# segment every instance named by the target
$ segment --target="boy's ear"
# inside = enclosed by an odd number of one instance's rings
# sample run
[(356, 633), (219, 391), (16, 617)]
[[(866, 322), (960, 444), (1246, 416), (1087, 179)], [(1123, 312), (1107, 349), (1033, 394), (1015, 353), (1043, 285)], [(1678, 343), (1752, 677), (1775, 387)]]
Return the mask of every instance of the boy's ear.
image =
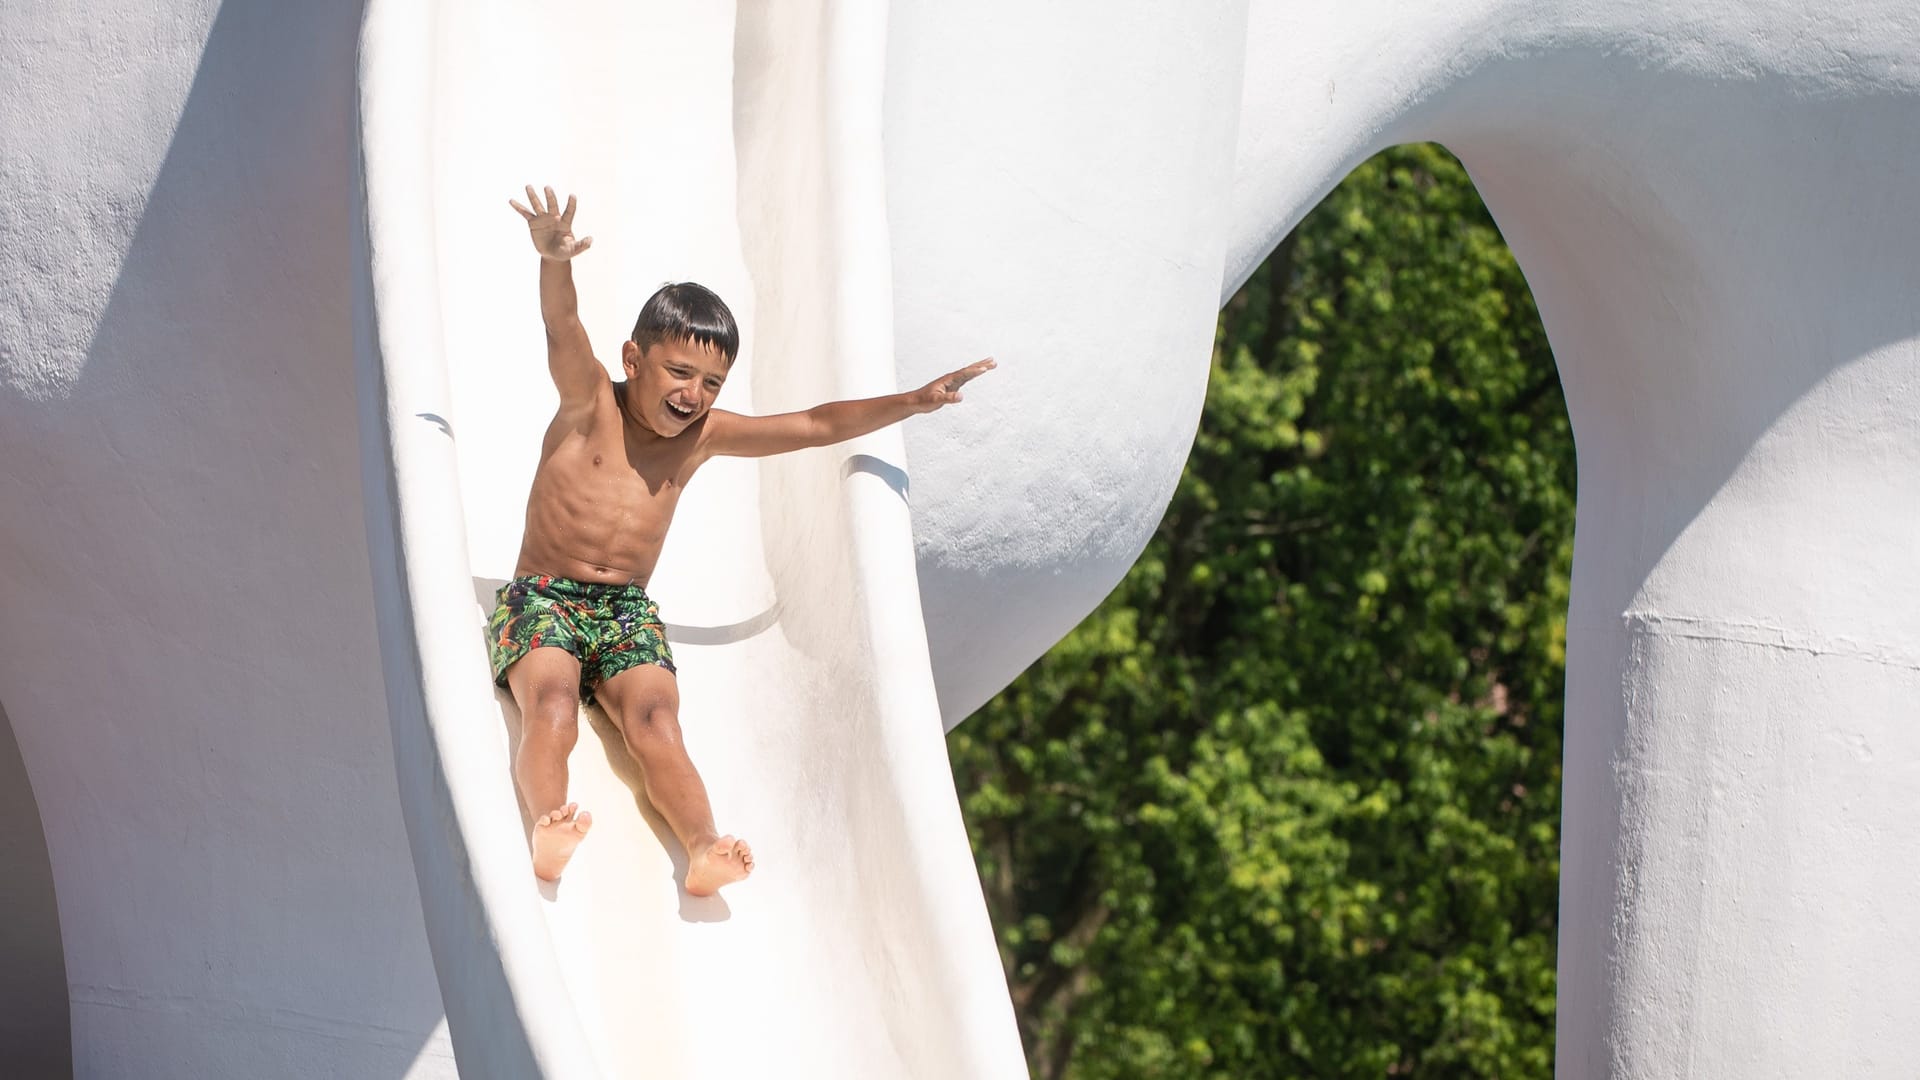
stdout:
[(642, 355), (639, 346), (629, 338), (623, 344), (621, 350), (622, 366), (629, 376), (636, 375), (639, 361)]

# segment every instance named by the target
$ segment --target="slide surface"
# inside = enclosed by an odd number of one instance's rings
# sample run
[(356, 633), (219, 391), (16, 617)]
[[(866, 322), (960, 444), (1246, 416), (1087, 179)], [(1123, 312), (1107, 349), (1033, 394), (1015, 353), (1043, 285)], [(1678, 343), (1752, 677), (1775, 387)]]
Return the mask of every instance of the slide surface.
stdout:
[[(546, 1075), (987, 1077), (1025, 1071), (947, 764), (918, 610), (899, 431), (765, 461), (716, 459), (689, 485), (651, 585), (679, 663), (684, 741), (707, 783), (720, 827), (754, 844), (757, 873), (717, 898), (692, 898), (680, 887), (685, 857), (650, 807), (618, 734), (595, 708), (570, 761), (573, 797), (597, 824), (557, 887), (530, 877), (509, 766), (518, 717), (507, 695), (490, 690), (480, 645), (493, 591), (514, 571), (528, 484), (557, 399), (546, 372), (533, 247), (507, 200), (529, 182), (579, 196), (576, 231), (596, 241), (575, 263), (583, 320), (611, 371), (640, 305), (661, 281), (696, 280), (720, 292), (742, 323), (744, 346), (717, 404), (760, 414), (893, 391), (890, 298), (878, 125), (885, 23), (845, 6), (758, 5), (733, 16), (721, 5), (578, 4), (561, 17), (531, 2), (444, 7), (375, 3), (364, 27), (360, 91), (371, 277), (364, 296), (363, 401), (385, 406), (368, 424), (370, 462), (390, 452), (390, 490), (369, 471), (370, 534), (402, 794), (453, 1038), (466, 1076), (519, 1075), (529, 1063)], [(492, 948), (499, 959), (492, 981), (449, 975)], [(496, 1024), (502, 1007), (524, 1017), (521, 1031)], [(417, 703), (393, 688), (419, 679)], [(430, 854), (463, 850), (465, 866)], [(395, 508), (383, 537), (380, 506)]]

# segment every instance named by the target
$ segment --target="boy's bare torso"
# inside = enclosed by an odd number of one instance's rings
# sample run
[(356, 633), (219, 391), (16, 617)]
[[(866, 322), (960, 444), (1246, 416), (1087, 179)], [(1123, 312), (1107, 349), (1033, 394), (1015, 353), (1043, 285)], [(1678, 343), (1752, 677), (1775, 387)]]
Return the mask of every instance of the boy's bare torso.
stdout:
[(661, 438), (623, 415), (628, 385), (609, 381), (590, 403), (574, 409), (561, 408), (543, 438), (540, 462), (529, 493), (524, 535), (515, 575), (544, 574), (595, 583), (647, 585), (656, 565), (680, 494), (701, 462), (707, 416), (702, 416), (677, 438)]

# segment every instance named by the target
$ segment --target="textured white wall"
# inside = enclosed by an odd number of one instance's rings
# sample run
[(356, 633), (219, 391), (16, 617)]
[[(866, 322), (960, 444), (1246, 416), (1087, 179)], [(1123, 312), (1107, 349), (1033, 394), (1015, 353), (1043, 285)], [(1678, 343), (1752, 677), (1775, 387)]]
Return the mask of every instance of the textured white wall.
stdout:
[(452, 1074), (393, 781), (362, 527), (349, 333), (350, 113), (357, 4), (270, 7), (180, 0), (161, 5), (8, 4), (0, 40), (0, 594), (0, 691), (43, 817), (65, 950), (78, 1076), (444, 1076)]
[(1136, 558), (1173, 491), (1199, 418), (1227, 233), (1246, 6), (1239, 2), (1181, 5), (1149, 2), (1034, 4), (997, 0), (981, 3), (898, 2), (892, 6), (886, 96), (887, 199), (892, 235), (899, 379), (915, 386), (974, 356), (995, 354), (1001, 369), (968, 390), (968, 407), (948, 423), (907, 427), (920, 588), (943, 715), (950, 727), (980, 705), (1098, 604)]

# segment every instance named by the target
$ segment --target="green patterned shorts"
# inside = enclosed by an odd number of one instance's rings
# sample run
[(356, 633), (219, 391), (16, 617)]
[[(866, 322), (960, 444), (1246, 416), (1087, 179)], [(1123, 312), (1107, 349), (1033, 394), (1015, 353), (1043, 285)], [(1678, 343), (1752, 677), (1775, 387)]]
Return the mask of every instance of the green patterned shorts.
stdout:
[(580, 700), (593, 701), (592, 688), (622, 672), (641, 665), (656, 664), (671, 672), (676, 671), (656, 604), (636, 585), (607, 585), (532, 574), (512, 580), (496, 592), (497, 605), (489, 620), (489, 639), (492, 670), (497, 686), (507, 687), (507, 670), (534, 648), (552, 646), (563, 648), (581, 662)]

